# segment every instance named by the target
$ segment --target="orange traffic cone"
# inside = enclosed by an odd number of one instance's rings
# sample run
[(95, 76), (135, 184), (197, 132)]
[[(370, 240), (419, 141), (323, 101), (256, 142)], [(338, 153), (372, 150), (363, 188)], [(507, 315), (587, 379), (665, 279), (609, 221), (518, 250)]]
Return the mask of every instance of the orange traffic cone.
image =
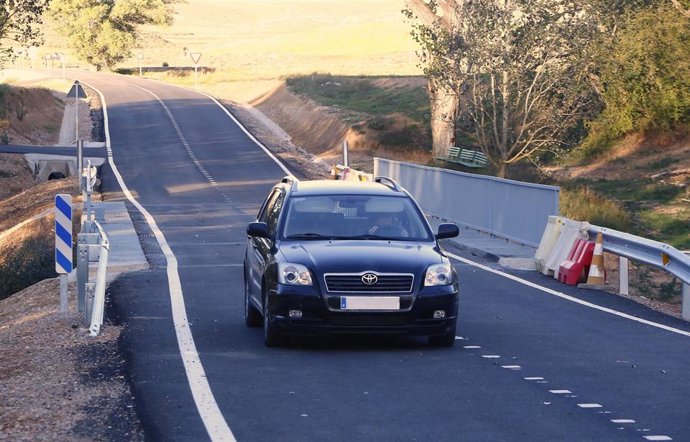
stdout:
[(593, 287), (601, 287), (605, 285), (605, 273), (603, 251), (603, 237), (601, 232), (598, 232), (596, 240), (594, 250), (586, 284), (581, 284), (578, 286)]

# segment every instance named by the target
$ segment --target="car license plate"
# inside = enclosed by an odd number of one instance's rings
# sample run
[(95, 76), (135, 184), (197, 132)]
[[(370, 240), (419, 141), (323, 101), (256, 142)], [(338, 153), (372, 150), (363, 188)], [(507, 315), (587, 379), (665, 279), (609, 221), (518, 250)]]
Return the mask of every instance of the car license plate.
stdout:
[(346, 297), (341, 297), (341, 303), (340, 301), (341, 310), (400, 310), (400, 297), (356, 297), (348, 296)]

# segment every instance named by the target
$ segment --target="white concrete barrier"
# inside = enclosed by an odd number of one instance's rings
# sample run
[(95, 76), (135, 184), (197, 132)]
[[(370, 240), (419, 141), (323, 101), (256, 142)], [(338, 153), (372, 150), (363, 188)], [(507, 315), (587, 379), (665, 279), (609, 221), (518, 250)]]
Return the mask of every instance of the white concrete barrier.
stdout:
[(535, 265), (537, 271), (542, 271), (546, 260), (551, 253), (560, 235), (561, 230), (564, 223), (564, 218), (557, 216), (549, 216), (548, 221), (541, 239), (537, 250), (535, 254)]
[(544, 268), (541, 270), (543, 274), (548, 275), (553, 274), (554, 278), (558, 280), (559, 267), (562, 261), (566, 259), (574, 243), (578, 239), (587, 239), (588, 235), (589, 223), (564, 219), (564, 223), (561, 229), (560, 234), (557, 240), (544, 264)]

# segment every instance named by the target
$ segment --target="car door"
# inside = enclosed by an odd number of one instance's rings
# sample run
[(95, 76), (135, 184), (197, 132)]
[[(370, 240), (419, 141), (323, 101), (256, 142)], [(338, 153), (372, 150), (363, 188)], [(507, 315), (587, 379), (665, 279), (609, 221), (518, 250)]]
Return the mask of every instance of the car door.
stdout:
[(250, 285), (249, 286), (250, 294), (260, 305), (261, 301), (261, 286), (262, 278), (266, 265), (271, 259), (271, 252), (275, 235), (276, 222), (275, 217), (276, 210), (279, 215), (282, 205), (282, 201), (284, 197), (281, 189), (274, 189), (268, 197), (258, 215), (257, 221), (264, 222), (269, 225), (269, 233), (272, 238), (248, 237), (247, 258)]

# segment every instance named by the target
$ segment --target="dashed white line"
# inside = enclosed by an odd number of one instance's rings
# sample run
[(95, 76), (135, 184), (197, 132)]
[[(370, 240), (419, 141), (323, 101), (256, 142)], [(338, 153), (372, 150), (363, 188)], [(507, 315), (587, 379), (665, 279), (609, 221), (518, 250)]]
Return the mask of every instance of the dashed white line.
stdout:
[(479, 346), (475, 346), (471, 345), (472, 346), (463, 346), (464, 349), (480, 349), (483, 347)]
[(555, 394), (570, 394), (573, 393), (569, 390), (549, 390), (550, 393)]
[(542, 381), (545, 379), (542, 377), (524, 377), (524, 380), (531, 381)]
[(500, 355), (482, 355), (483, 358), (492, 359), (500, 358)]
[(636, 421), (632, 419), (612, 419), (611, 421), (612, 423), (621, 424), (627, 424), (636, 423)]
[(644, 436), (645, 439), (651, 441), (667, 441), (674, 440), (670, 437), (665, 435), (652, 435), (648, 436)]
[(600, 404), (592, 403), (580, 403), (582, 404), (577, 404), (578, 407), (585, 409), (593, 409), (600, 408), (604, 407)]
[(501, 366), (501, 368), (511, 370), (521, 370), (521, 366), (517, 365), (503, 365), (505, 366)]

